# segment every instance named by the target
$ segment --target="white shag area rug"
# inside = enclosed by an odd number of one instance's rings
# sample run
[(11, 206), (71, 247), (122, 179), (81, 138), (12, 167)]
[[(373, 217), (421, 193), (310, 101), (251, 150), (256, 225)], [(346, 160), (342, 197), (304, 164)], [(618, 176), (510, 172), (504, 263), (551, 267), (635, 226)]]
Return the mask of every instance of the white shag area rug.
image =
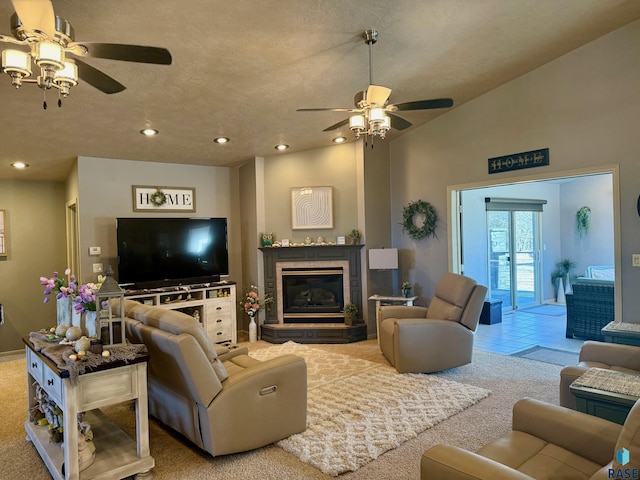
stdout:
[(490, 395), (490, 390), (440, 378), (436, 375), (418, 374), (400, 374), (392, 367), (345, 355), (332, 353), (292, 342), (251, 352), (251, 356), (262, 361), (285, 354), (294, 354), (303, 357), (307, 362), (308, 389), (307, 429), (275, 444), (332, 477), (355, 470), (427, 429), (458, 413)]

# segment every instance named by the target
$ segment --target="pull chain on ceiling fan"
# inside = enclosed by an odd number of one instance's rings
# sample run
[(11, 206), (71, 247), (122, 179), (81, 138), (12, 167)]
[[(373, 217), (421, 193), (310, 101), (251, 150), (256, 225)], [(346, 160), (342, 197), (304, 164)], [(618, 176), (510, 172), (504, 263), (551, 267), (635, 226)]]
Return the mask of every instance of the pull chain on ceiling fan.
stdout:
[[(75, 33), (70, 23), (55, 14), (51, 0), (11, 0), (15, 11), (11, 18), (11, 28), (13, 36), (0, 35), (0, 41), (28, 48), (28, 52), (16, 49), (7, 49), (2, 51), (2, 69), (11, 79), (12, 86), (18, 88), (24, 83), (34, 83), (44, 91), (56, 88), (59, 93), (58, 106), (61, 106), (61, 98), (66, 98), (70, 93), (70, 89), (78, 84), (78, 78), (107, 94), (117, 93), (125, 89), (123, 85), (106, 74), (77, 58), (71, 59), (69, 55), (77, 57), (91, 57), (152, 64), (169, 65), (173, 62), (170, 52), (163, 48), (133, 45), (86, 42), (75, 42)], [(40, 74), (35, 78), (30, 78), (33, 72), (32, 60), (36, 67), (40, 67)], [(47, 109), (46, 98), (42, 106)]]
[(453, 100), (449, 98), (416, 101), (397, 104), (388, 104), (388, 100), (392, 91), (390, 88), (373, 84), (373, 45), (377, 42), (378, 32), (374, 29), (364, 31), (362, 36), (369, 48), (369, 85), (367, 90), (356, 93), (354, 100), (355, 108), (303, 108), (296, 111), (334, 111), (355, 113), (351, 117), (328, 127), (322, 131), (330, 131), (338, 129), (348, 124), (357, 139), (363, 134), (369, 136), (384, 139), (390, 128), (401, 130), (411, 127), (412, 123), (397, 115), (393, 112), (400, 111), (425, 110), (429, 109), (448, 108), (453, 106)]

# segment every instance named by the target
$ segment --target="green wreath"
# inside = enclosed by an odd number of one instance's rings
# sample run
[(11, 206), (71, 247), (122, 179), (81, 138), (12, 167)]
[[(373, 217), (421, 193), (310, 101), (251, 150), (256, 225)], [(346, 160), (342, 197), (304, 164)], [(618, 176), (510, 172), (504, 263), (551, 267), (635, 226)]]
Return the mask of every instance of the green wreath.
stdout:
[(157, 189), (157, 191), (153, 193), (150, 197), (150, 201), (153, 206), (159, 207), (163, 205), (167, 202), (167, 198), (165, 194), (159, 189)]
[[(435, 236), (435, 231), (438, 220), (438, 216), (434, 207), (430, 203), (419, 200), (412, 202), (404, 208), (403, 215), (402, 230), (407, 233), (410, 237), (416, 240), (431, 236)], [(424, 224), (419, 228), (414, 222), (414, 215), (424, 215)]]

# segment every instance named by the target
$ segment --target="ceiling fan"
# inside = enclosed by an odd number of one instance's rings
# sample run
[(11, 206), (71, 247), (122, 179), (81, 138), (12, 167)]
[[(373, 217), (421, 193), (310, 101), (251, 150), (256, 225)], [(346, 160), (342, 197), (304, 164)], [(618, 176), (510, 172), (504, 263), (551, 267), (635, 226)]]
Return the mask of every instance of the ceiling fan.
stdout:
[(415, 101), (397, 104), (389, 104), (388, 101), (392, 90), (387, 87), (373, 84), (372, 75), (372, 46), (377, 42), (378, 32), (374, 29), (364, 31), (362, 36), (369, 47), (369, 85), (367, 89), (356, 93), (354, 100), (355, 108), (303, 108), (296, 111), (327, 111), (350, 112), (354, 114), (349, 118), (341, 121), (324, 129), (325, 132), (335, 130), (345, 125), (349, 124), (357, 139), (363, 134), (371, 136), (378, 136), (383, 139), (390, 128), (401, 130), (411, 127), (412, 123), (394, 113), (400, 111), (424, 110), (431, 109), (448, 108), (453, 106), (453, 99), (445, 98)]
[[(75, 42), (75, 31), (69, 22), (55, 14), (51, 0), (11, 0), (15, 11), (11, 18), (11, 29), (13, 36), (0, 35), (0, 41), (29, 48), (28, 53), (21, 50), (7, 49), (2, 52), (2, 70), (11, 77), (12, 85), (18, 88), (24, 83), (34, 83), (46, 91), (53, 87), (58, 89), (61, 97), (68, 97), (71, 87), (77, 85), (79, 78), (104, 93), (111, 94), (124, 90), (126, 86), (76, 57), (90, 57), (151, 64), (170, 65), (172, 61), (170, 52), (163, 48), (145, 46), (89, 42)], [(35, 79), (31, 78), (32, 70), (31, 59), (40, 69), (40, 74)], [(68, 59), (69, 53), (77, 58)], [(43, 106), (46, 110), (46, 99)], [(57, 106), (61, 106), (60, 98)]]

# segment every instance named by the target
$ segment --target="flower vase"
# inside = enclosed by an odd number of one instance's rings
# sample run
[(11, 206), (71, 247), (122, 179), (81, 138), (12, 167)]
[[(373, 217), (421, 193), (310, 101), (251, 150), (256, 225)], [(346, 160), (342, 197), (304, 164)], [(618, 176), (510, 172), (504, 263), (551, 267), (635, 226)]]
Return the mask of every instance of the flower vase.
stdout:
[(571, 284), (569, 275), (567, 275), (565, 289), (565, 295), (569, 294), (573, 294), (572, 286)]
[(252, 342), (256, 342), (257, 340), (257, 324), (256, 324), (254, 316), (250, 316), (249, 331), (249, 341)]
[(406, 288), (402, 290), (403, 294), (403, 295), (405, 298), (409, 298), (411, 294), (411, 290), (410, 288)]
[(57, 325), (71, 325), (71, 320), (72, 304), (71, 300), (67, 297), (62, 296), (61, 298), (57, 299), (56, 303), (57, 317)]
[(84, 321), (83, 332), (85, 332), (86, 336), (90, 338), (97, 337), (97, 311), (86, 311), (84, 314)]
[(558, 278), (558, 285), (556, 301), (559, 304), (566, 304), (565, 292), (564, 285), (562, 278)]
[(76, 326), (82, 328), (82, 313), (79, 311), (72, 307), (71, 310), (71, 319), (70, 326)]

